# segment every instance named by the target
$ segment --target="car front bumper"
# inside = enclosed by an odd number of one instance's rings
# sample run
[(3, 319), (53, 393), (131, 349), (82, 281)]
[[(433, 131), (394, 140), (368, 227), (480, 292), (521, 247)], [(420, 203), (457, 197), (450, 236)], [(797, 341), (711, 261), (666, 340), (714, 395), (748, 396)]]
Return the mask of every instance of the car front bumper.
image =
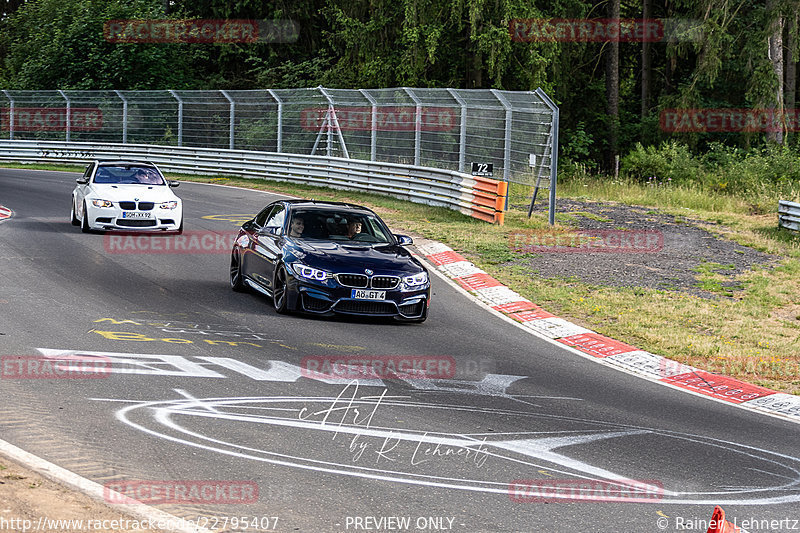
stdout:
[(89, 227), (94, 230), (121, 230), (125, 231), (158, 230), (176, 231), (180, 228), (182, 219), (182, 206), (169, 210), (162, 210), (157, 206), (148, 211), (128, 211), (120, 209), (116, 206), (101, 208), (90, 205), (86, 207)]
[(352, 298), (352, 288), (337, 285), (332, 287), (323, 286), (291, 276), (288, 282), (290, 298), (288, 303), (291, 309), (321, 316), (345, 315), (385, 317), (393, 317), (401, 319), (417, 319), (426, 316), (430, 298), (430, 283), (408, 292), (398, 289), (386, 290), (385, 300), (373, 300)]

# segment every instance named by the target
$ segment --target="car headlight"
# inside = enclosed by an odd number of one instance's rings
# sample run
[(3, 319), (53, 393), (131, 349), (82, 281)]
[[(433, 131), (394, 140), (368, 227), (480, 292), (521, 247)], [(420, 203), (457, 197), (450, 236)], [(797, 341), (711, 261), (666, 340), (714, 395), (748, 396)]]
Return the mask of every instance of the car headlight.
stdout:
[(291, 266), (297, 275), (303, 278), (319, 281), (324, 281), (332, 276), (332, 274), (326, 271), (313, 268), (299, 263), (295, 263)]
[(112, 207), (113, 205), (114, 204), (110, 201), (101, 199), (94, 199), (93, 198), (92, 203), (95, 207), (102, 208)]
[(179, 202), (175, 201), (167, 201), (169, 202), (164, 202), (160, 204), (160, 208), (163, 209), (173, 209), (177, 208)]
[(428, 276), (426, 272), (422, 272), (409, 276), (405, 276), (403, 279), (403, 283), (408, 287), (416, 287), (424, 285), (428, 282)]

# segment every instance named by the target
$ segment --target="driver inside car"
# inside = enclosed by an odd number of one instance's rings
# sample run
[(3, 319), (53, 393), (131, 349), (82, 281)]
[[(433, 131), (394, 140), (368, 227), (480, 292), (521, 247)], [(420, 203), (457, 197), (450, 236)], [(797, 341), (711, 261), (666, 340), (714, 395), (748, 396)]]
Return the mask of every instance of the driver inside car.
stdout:
[(347, 239), (354, 239), (361, 231), (362, 227), (362, 223), (358, 221), (354, 220), (349, 220), (347, 227)]
[(303, 232), (305, 228), (305, 223), (304, 219), (298, 216), (292, 218), (289, 230), (289, 237), (301, 237)]

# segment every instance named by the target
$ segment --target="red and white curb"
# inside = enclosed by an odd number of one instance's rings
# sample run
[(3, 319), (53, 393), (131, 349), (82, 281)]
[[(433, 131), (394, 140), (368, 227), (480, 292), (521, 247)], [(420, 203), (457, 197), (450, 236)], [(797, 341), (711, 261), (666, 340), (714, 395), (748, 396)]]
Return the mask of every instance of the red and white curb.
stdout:
[(0, 222), (2, 222), (12, 217), (14, 212), (10, 209), (4, 206), (0, 205)]
[(421, 254), (443, 274), (457, 283), (461, 288), (502, 315), (512, 319), (535, 336), (560, 344), (583, 356), (645, 378), (717, 400), (800, 422), (800, 396), (782, 393), (740, 381), (730, 377), (710, 373), (639, 349), (631, 345), (615, 340), (551, 314), (507, 287), (443, 243), (422, 240), (415, 246)]

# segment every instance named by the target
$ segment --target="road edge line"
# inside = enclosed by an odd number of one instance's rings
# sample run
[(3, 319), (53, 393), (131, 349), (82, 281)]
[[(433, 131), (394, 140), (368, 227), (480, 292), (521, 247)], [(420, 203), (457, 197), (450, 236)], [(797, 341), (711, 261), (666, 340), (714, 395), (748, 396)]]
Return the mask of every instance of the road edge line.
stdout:
[[(0, 438), (0, 454), (21, 465), (32, 470), (42, 476), (63, 486), (76, 490), (109, 507), (105, 497), (108, 491), (104, 486), (39, 457), (16, 446)], [(140, 503), (111, 508), (141, 520), (155, 523), (184, 524), (189, 521), (147, 505)], [(161, 530), (175, 533), (213, 533), (208, 529), (197, 526), (193, 527), (174, 527)]]

